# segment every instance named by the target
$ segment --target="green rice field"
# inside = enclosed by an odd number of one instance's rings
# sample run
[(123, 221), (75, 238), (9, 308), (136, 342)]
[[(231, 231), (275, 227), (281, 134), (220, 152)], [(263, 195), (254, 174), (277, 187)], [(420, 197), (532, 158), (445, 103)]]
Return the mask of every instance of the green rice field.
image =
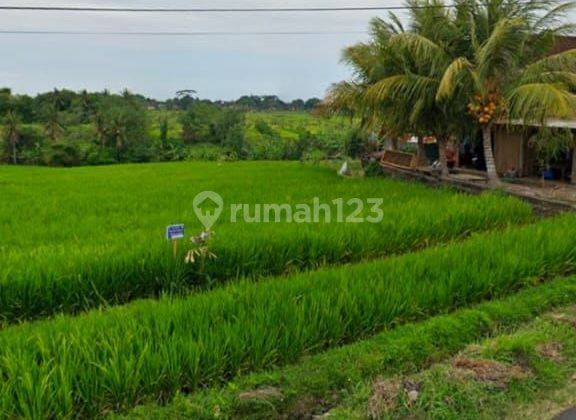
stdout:
[[(155, 296), (163, 292), (181, 292), (197, 286), (212, 285), (238, 277), (286, 274), (327, 264), (344, 263), (401, 253), (467, 236), (472, 232), (528, 222), (533, 219), (531, 209), (518, 201), (498, 195), (474, 197), (383, 179), (341, 179), (331, 169), (295, 163), (270, 163), (244, 162), (227, 164), (203, 163), (153, 164), (67, 169), (0, 167), (0, 195), (5, 198), (0, 204), (0, 318), (8, 322), (45, 316), (58, 312), (75, 312), (95, 306), (126, 302), (134, 298)], [(190, 237), (203, 230), (192, 209), (194, 195), (205, 190), (217, 191), (227, 203), (312, 203), (314, 196), (326, 203), (338, 198), (381, 198), (384, 220), (377, 224), (316, 223), (308, 224), (230, 222), (229, 206), (214, 227), (215, 236), (209, 247), (218, 259), (186, 266), (183, 255), (174, 260), (171, 247), (164, 238), (165, 226), (174, 223), (185, 223)], [(180, 248), (181, 254), (189, 243), (186, 239)]]
[[(574, 216), (566, 217), (500, 233), (483, 234), (464, 242), (389, 259), (260, 282), (242, 281), (221, 289), (181, 299), (167, 299), (143, 301), (103, 312), (94, 312), (74, 318), (62, 317), (53, 320), (7, 329), (0, 333), (0, 371), (4, 379), (0, 389), (2, 409), (11, 416), (58, 417), (79, 413), (83, 416), (97, 416), (109, 411), (126, 409), (150, 398), (168, 398), (180, 389), (191, 390), (222, 381), (241, 373), (296, 361), (301, 356), (372, 335), (378, 331), (471, 304), (480, 300), (501, 297), (553, 277), (571, 272), (576, 258), (576, 235), (565, 235), (576, 223)], [(42, 384), (42, 392), (38, 393), (38, 384)]]
[[(0, 205), (0, 379), (0, 418), (100, 418), (111, 415), (132, 418), (309, 418), (331, 412), (343, 418), (379, 418), (389, 413), (443, 416), (433, 387), (442, 385), (427, 375), (437, 362), (448, 364), (460, 352), (488, 338), (523, 330), (534, 317), (573, 303), (576, 298), (576, 219), (572, 213), (539, 220), (528, 205), (498, 192), (475, 196), (385, 178), (339, 177), (332, 167), (283, 162), (202, 163), (198, 162), (63, 169), (0, 167)], [(230, 204), (296, 204), (330, 203), (337, 199), (380, 199), (383, 218), (377, 223), (290, 223), (284, 215), (277, 222), (253, 223), (239, 216), (233, 223)], [(409, 379), (421, 371), (429, 388), (415, 407), (396, 406), (373, 412), (372, 385), (400, 375)], [(226, 205), (204, 250), (193, 262), (184, 259), (191, 244), (188, 238), (203, 231), (193, 209), (194, 196), (203, 191), (218, 191)], [(485, 397), (462, 394), (466, 407), (446, 407), (446, 412), (466, 417), (484, 400), (493, 405), (502, 400)], [(187, 231), (176, 252), (164, 236), (165, 226), (184, 222)], [(540, 381), (549, 370), (535, 370)], [(368, 206), (356, 215), (369, 216)]]

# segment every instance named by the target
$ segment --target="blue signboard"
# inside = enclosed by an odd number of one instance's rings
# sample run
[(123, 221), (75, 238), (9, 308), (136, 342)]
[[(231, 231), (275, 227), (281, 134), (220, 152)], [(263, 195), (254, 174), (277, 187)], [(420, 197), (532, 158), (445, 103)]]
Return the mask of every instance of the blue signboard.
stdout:
[(167, 226), (166, 231), (166, 239), (168, 240), (172, 240), (184, 238), (185, 231), (185, 227), (184, 224), (176, 224), (178, 225), (173, 225)]

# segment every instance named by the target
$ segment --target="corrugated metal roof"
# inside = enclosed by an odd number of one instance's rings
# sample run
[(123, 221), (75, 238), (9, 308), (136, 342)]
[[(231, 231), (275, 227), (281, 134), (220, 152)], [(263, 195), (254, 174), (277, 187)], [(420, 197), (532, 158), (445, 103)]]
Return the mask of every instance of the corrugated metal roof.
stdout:
[(525, 126), (536, 127), (541, 127), (543, 126), (555, 128), (563, 128), (576, 129), (576, 120), (571, 120), (549, 119), (545, 124), (541, 124), (536, 122), (525, 122), (522, 120), (500, 121), (496, 124), (503, 125)]

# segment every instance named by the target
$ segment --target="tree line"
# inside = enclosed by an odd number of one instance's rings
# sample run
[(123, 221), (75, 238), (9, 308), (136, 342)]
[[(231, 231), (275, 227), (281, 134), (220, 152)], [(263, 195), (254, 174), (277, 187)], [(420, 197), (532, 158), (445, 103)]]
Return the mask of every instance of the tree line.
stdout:
[(1, 89), (0, 94), (0, 113), (2, 133), (0, 140), (0, 160), (13, 164), (60, 166), (96, 165), (129, 162), (170, 161), (188, 159), (301, 159), (308, 150), (315, 149), (326, 153), (336, 153), (333, 145), (326, 146), (323, 138), (312, 134), (304, 128), (300, 128), (295, 141), (284, 142), (278, 130), (267, 127), (265, 121), (256, 121), (256, 131), (259, 143), (255, 145), (246, 144), (246, 112), (268, 110), (307, 110), (317, 106), (318, 100), (299, 101), (286, 104), (274, 96), (247, 96), (231, 102), (211, 101), (197, 98), (194, 91), (180, 91), (174, 99), (160, 102), (126, 90), (121, 93), (56, 90), (32, 96), (24, 95), (13, 95), (9, 89)]

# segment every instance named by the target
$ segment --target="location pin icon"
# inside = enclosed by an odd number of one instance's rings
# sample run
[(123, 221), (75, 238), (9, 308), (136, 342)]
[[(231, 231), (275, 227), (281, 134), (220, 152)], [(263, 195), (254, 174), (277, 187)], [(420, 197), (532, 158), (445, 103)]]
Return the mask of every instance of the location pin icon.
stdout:
[(194, 211), (197, 217), (208, 231), (216, 222), (220, 216), (223, 210), (223, 200), (220, 195), (212, 191), (205, 191), (200, 193), (194, 198), (193, 205)]

